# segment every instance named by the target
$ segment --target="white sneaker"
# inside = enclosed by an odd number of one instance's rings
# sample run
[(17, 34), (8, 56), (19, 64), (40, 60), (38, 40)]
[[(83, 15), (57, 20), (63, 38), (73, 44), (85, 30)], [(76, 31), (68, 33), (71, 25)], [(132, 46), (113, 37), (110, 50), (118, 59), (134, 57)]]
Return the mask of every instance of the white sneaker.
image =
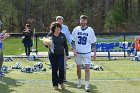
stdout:
[(82, 80), (79, 80), (77, 87), (77, 88), (81, 88), (82, 84)]
[(91, 91), (89, 89), (89, 85), (85, 85), (85, 91), (87, 92)]

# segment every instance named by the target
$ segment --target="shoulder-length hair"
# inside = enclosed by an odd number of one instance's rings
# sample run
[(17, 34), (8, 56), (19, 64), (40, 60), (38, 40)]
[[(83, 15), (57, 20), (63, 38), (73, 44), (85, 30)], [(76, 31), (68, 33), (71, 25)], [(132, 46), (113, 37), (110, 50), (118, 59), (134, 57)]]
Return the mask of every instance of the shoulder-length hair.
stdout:
[(50, 28), (50, 29), (52, 32), (53, 34), (55, 31), (56, 26), (57, 27), (61, 27), (59, 28), (62, 29), (61, 24), (58, 22), (52, 22)]

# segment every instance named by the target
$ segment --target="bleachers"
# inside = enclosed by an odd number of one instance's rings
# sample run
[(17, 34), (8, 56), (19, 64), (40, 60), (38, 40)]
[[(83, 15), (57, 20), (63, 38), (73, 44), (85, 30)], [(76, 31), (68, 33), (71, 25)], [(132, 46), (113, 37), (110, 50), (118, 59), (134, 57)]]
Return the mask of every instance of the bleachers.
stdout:
[(108, 58), (110, 61), (111, 54), (110, 56), (110, 52), (127, 52), (128, 56), (130, 56), (130, 55), (134, 50), (134, 43), (132, 42), (98, 42), (100, 43), (96, 43), (96, 51), (99, 52), (108, 52)]

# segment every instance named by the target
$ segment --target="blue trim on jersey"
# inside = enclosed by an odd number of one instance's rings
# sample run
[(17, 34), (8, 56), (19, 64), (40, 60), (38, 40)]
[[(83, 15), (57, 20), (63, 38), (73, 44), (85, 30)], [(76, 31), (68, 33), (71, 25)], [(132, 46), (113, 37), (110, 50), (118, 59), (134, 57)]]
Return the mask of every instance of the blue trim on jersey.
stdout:
[(83, 29), (81, 28), (82, 31), (86, 30), (88, 27), (87, 25), (87, 27)]
[(82, 53), (76, 52), (79, 54), (88, 54), (92, 52)]
[(0, 42), (0, 49), (2, 49), (2, 42)]

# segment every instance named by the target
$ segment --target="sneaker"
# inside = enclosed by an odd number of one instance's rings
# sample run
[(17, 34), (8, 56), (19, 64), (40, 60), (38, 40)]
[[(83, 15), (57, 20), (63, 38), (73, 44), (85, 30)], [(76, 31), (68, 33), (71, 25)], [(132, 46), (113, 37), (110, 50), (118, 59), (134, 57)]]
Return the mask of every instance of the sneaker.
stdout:
[(89, 89), (89, 85), (85, 85), (85, 91), (87, 92), (91, 91)]
[(55, 90), (58, 90), (58, 86), (53, 86)]
[(4, 77), (6, 75), (4, 73), (0, 72), (0, 77)]
[(79, 80), (77, 87), (77, 88), (81, 88), (82, 84), (82, 80)]
[(64, 84), (60, 84), (62, 90), (63, 89), (64, 91), (65, 87)]

